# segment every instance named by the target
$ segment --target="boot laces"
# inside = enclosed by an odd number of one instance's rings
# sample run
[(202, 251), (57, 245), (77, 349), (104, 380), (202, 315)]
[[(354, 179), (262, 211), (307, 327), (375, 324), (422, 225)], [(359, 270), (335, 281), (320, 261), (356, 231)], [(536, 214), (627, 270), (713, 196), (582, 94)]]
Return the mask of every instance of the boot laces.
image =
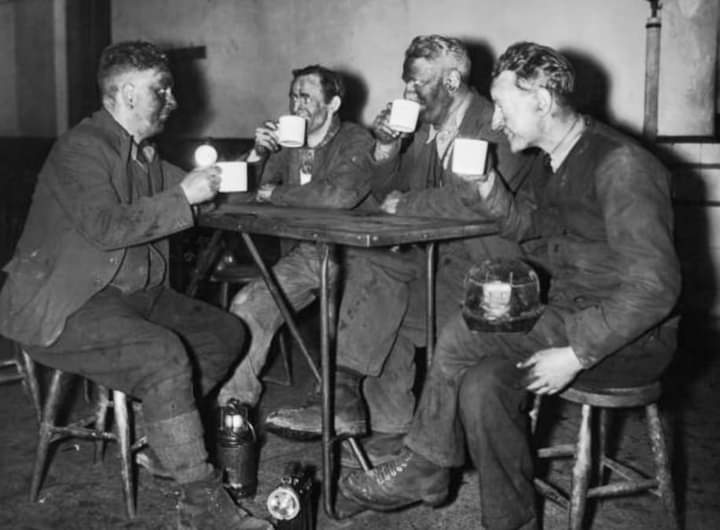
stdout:
[(392, 480), (406, 469), (409, 465), (412, 454), (408, 452), (408, 453), (395, 460), (381, 464), (374, 469), (373, 469), (377, 482), (381, 484), (388, 481)]

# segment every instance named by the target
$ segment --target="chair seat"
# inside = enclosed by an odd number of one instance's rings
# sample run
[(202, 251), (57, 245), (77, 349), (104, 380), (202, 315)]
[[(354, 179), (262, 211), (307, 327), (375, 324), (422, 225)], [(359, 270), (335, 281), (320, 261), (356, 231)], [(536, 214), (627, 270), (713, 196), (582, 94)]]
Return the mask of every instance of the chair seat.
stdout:
[(561, 398), (574, 403), (590, 405), (595, 407), (610, 408), (624, 408), (644, 406), (658, 400), (661, 394), (661, 386), (659, 382), (654, 382), (648, 385), (633, 387), (609, 388), (600, 389), (578, 386), (574, 386), (569, 388), (560, 394)]

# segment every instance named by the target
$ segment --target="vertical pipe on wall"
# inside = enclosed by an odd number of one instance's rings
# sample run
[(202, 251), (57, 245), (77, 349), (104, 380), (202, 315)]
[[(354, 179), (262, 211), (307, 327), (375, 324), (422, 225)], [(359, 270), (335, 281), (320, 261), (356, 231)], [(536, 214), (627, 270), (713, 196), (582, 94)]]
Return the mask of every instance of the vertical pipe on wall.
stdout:
[(53, 22), (54, 50), (53, 54), (54, 70), (55, 92), (56, 124), (56, 133), (58, 136), (67, 130), (68, 126), (68, 105), (69, 101), (68, 94), (67, 69), (67, 33), (66, 0), (53, 0)]
[(720, 133), (720, 9), (718, 15), (718, 30), (716, 38), (716, 59), (715, 63), (716, 75), (715, 93), (716, 97), (715, 104), (715, 120), (713, 126), (713, 135), (716, 139)]
[(658, 0), (650, 0), (651, 14), (646, 23), (646, 53), (643, 134), (649, 140), (656, 140), (658, 129), (659, 72), (660, 58), (660, 44), (661, 22), (658, 12), (660, 7)]

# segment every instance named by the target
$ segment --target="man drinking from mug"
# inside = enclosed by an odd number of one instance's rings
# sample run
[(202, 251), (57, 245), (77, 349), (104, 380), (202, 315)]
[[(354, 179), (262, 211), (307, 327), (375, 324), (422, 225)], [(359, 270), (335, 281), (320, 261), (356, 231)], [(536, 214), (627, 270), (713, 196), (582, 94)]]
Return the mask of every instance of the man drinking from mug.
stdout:
[[(368, 196), (370, 188), (372, 137), (366, 129), (356, 124), (341, 121), (338, 112), (345, 96), (345, 86), (339, 73), (318, 65), (294, 70), (289, 95), (289, 109), (292, 115), (305, 119), (307, 140), (303, 146), (294, 148), (282, 146), (277, 121), (268, 121), (256, 129), (254, 147), (247, 157), (248, 162), (257, 164), (261, 173), (261, 185), (256, 195), (257, 200), (282, 206), (337, 208), (349, 209), (357, 206)], [(246, 285), (233, 299), (230, 310), (245, 321), (252, 335), (250, 349), (230, 379), (221, 390), (219, 399), (221, 403), (234, 398), (247, 405), (256, 406), (263, 389), (258, 375), (265, 364), (271, 340), (282, 322), (282, 316), (264, 281), (259, 279)], [(299, 310), (311, 303), (319, 286), (320, 258), (315, 244), (299, 243), (273, 266), (273, 273), (286, 299), (294, 310)], [(330, 273), (334, 277), (337, 271), (333, 267)]]

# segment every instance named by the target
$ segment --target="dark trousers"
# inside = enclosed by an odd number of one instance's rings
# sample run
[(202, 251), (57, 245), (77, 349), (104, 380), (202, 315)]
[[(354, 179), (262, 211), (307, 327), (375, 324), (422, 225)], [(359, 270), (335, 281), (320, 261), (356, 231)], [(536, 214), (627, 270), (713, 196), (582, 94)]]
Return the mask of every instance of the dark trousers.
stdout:
[(208, 304), (188, 297), (163, 286), (126, 295), (111, 286), (98, 293), (68, 319), (64, 330), (57, 341), (48, 347), (29, 346), (26, 351), (41, 364), (86, 377), (95, 382), (124, 392), (143, 401), (146, 422), (165, 420), (196, 409), (195, 390), (206, 393), (227, 376), (232, 363), (238, 360), (245, 337), (244, 327), (237, 317)]
[[(488, 530), (504, 530), (535, 527), (536, 522), (532, 459), (528, 436), (527, 393), (520, 384), (522, 373), (514, 365), (540, 349), (568, 346), (562, 312), (550, 306), (529, 333), (476, 333), (469, 330), (459, 313), (441, 332), (430, 372), (415, 417), (405, 442), (412, 450), (439, 465), (447, 468), (464, 464), (465, 441), (479, 475), (482, 522)], [(581, 372), (574, 384), (605, 387), (644, 384), (658, 378), (670, 360), (675, 346), (675, 327), (665, 327), (647, 334), (634, 343), (610, 356), (591, 369)]]
[[(411, 247), (404, 252), (355, 250), (348, 252), (344, 290), (338, 318), (337, 365), (367, 376), (364, 381), (364, 394), (369, 410), (371, 427), (374, 432), (391, 433), (406, 433), (411, 423), (415, 406), (413, 388), (415, 381), (415, 348), (424, 346), (426, 339), (426, 255), (420, 248)], [(471, 263), (464, 258), (441, 253), (435, 277), (435, 305), (438, 330), (445, 325), (461, 304), (463, 293), (463, 278)]]

